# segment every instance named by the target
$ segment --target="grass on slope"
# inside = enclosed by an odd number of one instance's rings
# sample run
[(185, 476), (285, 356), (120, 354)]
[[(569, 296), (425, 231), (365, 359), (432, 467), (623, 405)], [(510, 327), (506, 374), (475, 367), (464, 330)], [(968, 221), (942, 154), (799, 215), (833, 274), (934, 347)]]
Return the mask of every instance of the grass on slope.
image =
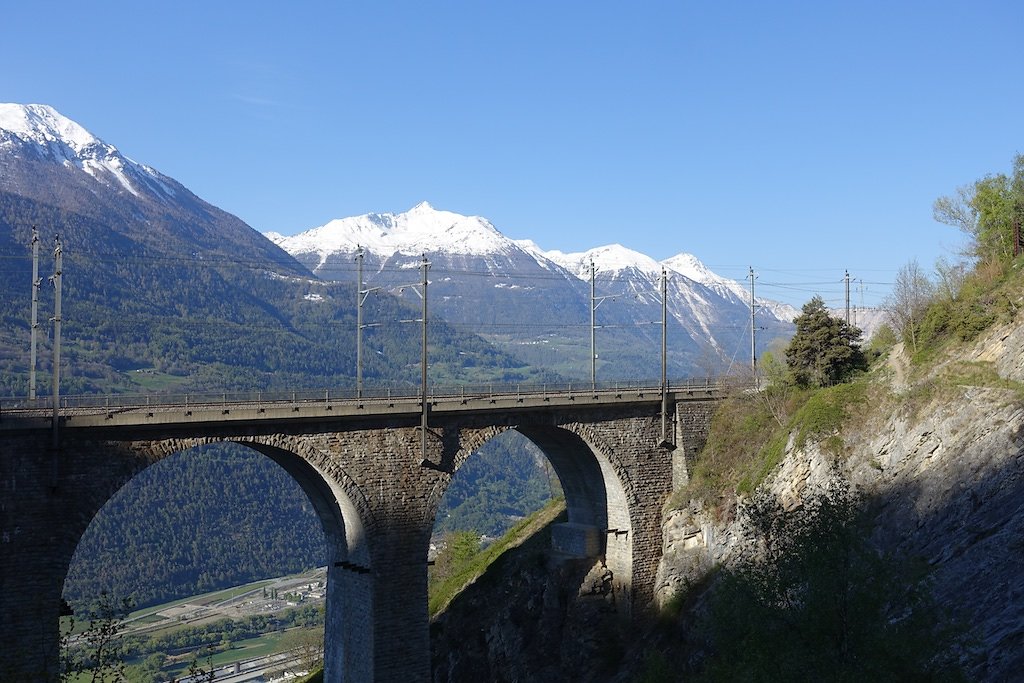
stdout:
[[(841, 429), (854, 414), (862, 417), (870, 412), (864, 407), (885, 403), (884, 387), (872, 381), (870, 373), (846, 384), (815, 390), (803, 390), (785, 386), (770, 387), (755, 394), (737, 394), (723, 402), (714, 416), (706, 445), (698, 457), (688, 484), (674, 494), (668, 506), (676, 510), (694, 499), (720, 515), (730, 509), (736, 496), (750, 494), (782, 460), (791, 438), (797, 447), (816, 441), (827, 452), (840, 456), (844, 450)], [(900, 396), (900, 407), (913, 416), (915, 409), (940, 396), (958, 394), (963, 386), (978, 386), (1011, 390), (1024, 401), (1024, 383), (1001, 378), (991, 363), (956, 359), (956, 354), (992, 326), (1012, 322), (1024, 304), (1024, 259), (1013, 262), (981, 264), (969, 274), (955, 294), (936, 295), (915, 327), (913, 336), (903, 335), (914, 369), (911, 389)], [(877, 358), (884, 358), (885, 349), (869, 348)]]
[(444, 609), (464, 588), (485, 573), (490, 565), (507, 550), (518, 547), (560, 515), (565, 509), (564, 499), (556, 499), (551, 501), (544, 507), (521, 521), (498, 540), (454, 567), (450, 573), (442, 580), (430, 582), (428, 603), (430, 617), (434, 616)]
[(674, 493), (669, 503), (670, 509), (678, 509), (695, 499), (722, 516), (730, 508), (735, 496), (750, 495), (782, 460), (791, 437), (797, 447), (816, 442), (827, 452), (840, 456), (845, 448), (839, 431), (861, 405), (867, 403), (871, 384), (869, 377), (862, 376), (849, 383), (813, 390), (791, 389), (786, 397), (772, 396), (767, 389), (758, 394), (739, 393), (723, 401), (713, 417), (708, 439), (694, 466), (689, 483)]

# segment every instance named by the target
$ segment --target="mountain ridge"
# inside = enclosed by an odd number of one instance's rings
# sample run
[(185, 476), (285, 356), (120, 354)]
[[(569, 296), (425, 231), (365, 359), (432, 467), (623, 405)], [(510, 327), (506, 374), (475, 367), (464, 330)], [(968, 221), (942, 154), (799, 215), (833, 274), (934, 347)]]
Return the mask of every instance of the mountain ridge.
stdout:
[[(0, 191), (105, 225), (107, 234), (95, 236), (103, 241), (116, 240), (124, 247), (130, 241), (141, 254), (176, 254), (200, 260), (215, 257), (230, 259), (244, 252), (267, 267), (286, 275), (311, 277), (311, 273), (293, 258), (236, 217), (202, 200), (180, 183), (150, 167), (123, 156), (117, 148), (93, 136), (88, 130), (46, 105), (0, 104)], [(112, 259), (120, 254), (116, 252), (106, 255)]]
[(142, 192), (131, 181), (139, 182), (152, 193), (165, 201), (178, 194), (172, 186), (175, 182), (148, 166), (139, 163), (123, 155), (113, 146), (96, 137), (76, 122), (64, 116), (48, 105), (35, 104), (23, 105), (0, 103), (0, 149), (32, 153), (41, 157), (59, 161), (66, 166), (72, 166), (101, 181), (110, 176), (125, 190), (138, 197)]
[[(488, 219), (439, 210), (424, 201), (403, 214), (368, 214), (335, 220), (290, 237), (270, 233), (270, 238), (323, 279), (353, 282), (357, 279), (356, 259), (362, 256), (364, 283), (399, 292), (409, 270), (418, 266), (425, 256), (431, 263), (431, 292), (440, 292), (432, 305), (445, 319), (468, 328), (513, 353), (526, 355), (528, 362), (555, 363), (558, 373), (582, 378), (590, 366), (585, 328), (592, 323), (601, 328), (604, 348), (613, 350), (598, 359), (605, 376), (652, 378), (661, 348), (651, 326), (661, 318), (661, 280), (663, 269), (668, 279), (669, 365), (673, 374), (715, 374), (733, 365), (740, 348), (749, 348), (750, 318), (749, 300), (741, 298), (742, 286), (712, 272), (694, 256), (684, 252), (662, 262), (617, 244), (571, 253), (543, 250), (535, 241), (507, 239)], [(758, 327), (765, 331), (760, 348), (773, 338), (791, 335), (791, 321), (799, 312), (786, 305), (758, 299), (755, 314)]]
[[(602, 245), (580, 252), (564, 252), (557, 250), (545, 250), (533, 239), (508, 239), (486, 218), (435, 209), (428, 201), (422, 201), (407, 211), (400, 213), (371, 213), (350, 217), (334, 219), (325, 224), (288, 236), (273, 232), (264, 233), (268, 238), (292, 254), (314, 251), (322, 256), (321, 265), (326, 258), (338, 252), (355, 254), (360, 247), (379, 256), (389, 257), (397, 253), (410, 256), (433, 252), (461, 253), (482, 256), (494, 253), (494, 244), (506, 249), (513, 245), (533, 257), (540, 263), (551, 262), (573, 273), (581, 280), (589, 280), (589, 262), (604, 271), (615, 271), (632, 267), (641, 272), (658, 275), (662, 267), (705, 286), (715, 285), (741, 298), (744, 294), (743, 286), (712, 271), (693, 254), (682, 252), (660, 261), (619, 244)], [(473, 225), (478, 226), (477, 240), (462, 243), (452, 240), (443, 240), (426, 230), (427, 226), (444, 224), (462, 228), (460, 235)], [(786, 304), (756, 297), (759, 306), (769, 304), (773, 310), (797, 316), (799, 312)], [(379, 227), (377, 234), (369, 234), (364, 226), (368, 223)], [(483, 230), (495, 237), (491, 240), (478, 239)], [(385, 248), (381, 243), (385, 238), (388, 242)]]

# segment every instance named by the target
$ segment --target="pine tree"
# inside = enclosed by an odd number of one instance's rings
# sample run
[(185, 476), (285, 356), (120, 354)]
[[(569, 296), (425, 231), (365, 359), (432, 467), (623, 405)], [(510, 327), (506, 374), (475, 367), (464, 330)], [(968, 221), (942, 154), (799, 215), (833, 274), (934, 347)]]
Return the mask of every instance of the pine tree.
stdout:
[(820, 297), (816, 296), (802, 307), (802, 314), (795, 319), (796, 331), (786, 351), (786, 360), (795, 383), (802, 386), (826, 386), (845, 381), (856, 371), (866, 369), (867, 365), (866, 359), (860, 347), (861, 331), (841, 318), (831, 315)]

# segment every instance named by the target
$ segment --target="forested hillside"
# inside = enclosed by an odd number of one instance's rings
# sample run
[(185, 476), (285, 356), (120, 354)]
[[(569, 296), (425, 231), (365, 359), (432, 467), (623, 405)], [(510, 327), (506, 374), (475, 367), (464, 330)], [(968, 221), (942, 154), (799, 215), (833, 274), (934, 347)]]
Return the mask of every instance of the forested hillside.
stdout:
[[(101, 218), (36, 202), (0, 191), (0, 250), (5, 271), (0, 287), (0, 396), (27, 394), (31, 289), (31, 226), (41, 226), (41, 252), (39, 392), (49, 392), (51, 348), (50, 335), (54, 293), (46, 278), (53, 270), (53, 234), (59, 231), (63, 247), (62, 328), (62, 393), (127, 392), (166, 390), (212, 391), (304, 387), (352, 387), (356, 370), (356, 293), (353, 285), (320, 282), (296, 263), (277, 263), (238, 248), (235, 253), (158, 249), (147, 240), (118, 234)], [(418, 382), (421, 338), (412, 328), (419, 311), (383, 294), (367, 298), (363, 318), (373, 326), (365, 330), (364, 376), (368, 385)], [(534, 376), (523, 364), (472, 335), (458, 333), (439, 320), (430, 320), (431, 381), (524, 381)]]
[(273, 461), (242, 446), (227, 444), (197, 448), (178, 454), (143, 471), (108, 502), (83, 536), (66, 580), (65, 597), (71, 603), (88, 602), (105, 590), (117, 598), (130, 597), (141, 607), (200, 592), (325, 565), (328, 550), (320, 522), (298, 484)]

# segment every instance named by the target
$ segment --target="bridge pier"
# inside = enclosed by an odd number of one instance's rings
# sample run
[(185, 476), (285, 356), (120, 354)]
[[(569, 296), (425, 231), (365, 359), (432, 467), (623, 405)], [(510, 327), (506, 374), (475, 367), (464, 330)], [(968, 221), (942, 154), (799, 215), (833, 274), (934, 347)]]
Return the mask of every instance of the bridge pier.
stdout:
[(3, 637), (0, 649), (0, 681), (35, 680), (43, 681), (56, 680), (57, 675), (59, 640), (58, 627), (64, 578), (74, 547), (69, 550), (61, 543), (63, 534), (49, 522), (61, 516), (61, 500), (46, 490), (32, 486), (29, 481), (17, 481), (17, 500), (5, 494), (13, 488), (10, 476), (4, 476), (4, 502), (0, 504), (0, 617)]
[[(445, 490), (452, 476), (446, 471), (422, 465), (421, 434), (419, 428), (406, 426), (392, 429), (332, 434), (321, 442), (321, 452), (329, 452), (328, 460), (342, 466), (341, 481), (349, 485), (353, 502), (349, 516), (356, 514), (361, 519), (363, 539), (349, 539), (349, 545), (366, 545), (356, 560), (335, 562), (336, 588), (350, 600), (354, 589), (369, 592), (361, 610), (352, 610), (349, 604), (340, 616), (340, 630), (330, 630), (325, 636), (327, 643), (343, 634), (346, 639), (362, 639), (358, 674), (353, 662), (358, 657), (347, 657), (344, 671), (325, 661), (325, 681), (428, 681), (430, 677), (427, 583), (427, 557), (436, 506), (433, 493)], [(427, 462), (440, 463), (444, 458), (444, 434), (428, 436)]]
[(132, 474), (124, 469), (124, 462), (114, 458), (101, 460), (88, 448), (54, 453), (51, 440), (41, 434), (4, 438), (0, 452), (0, 619), (3, 646), (0, 650), (0, 680), (56, 680), (58, 671), (63, 584), (78, 542), (95, 513), (120, 484), (111, 487), (110, 477), (124, 481)]

